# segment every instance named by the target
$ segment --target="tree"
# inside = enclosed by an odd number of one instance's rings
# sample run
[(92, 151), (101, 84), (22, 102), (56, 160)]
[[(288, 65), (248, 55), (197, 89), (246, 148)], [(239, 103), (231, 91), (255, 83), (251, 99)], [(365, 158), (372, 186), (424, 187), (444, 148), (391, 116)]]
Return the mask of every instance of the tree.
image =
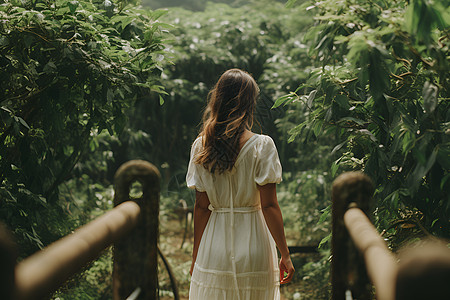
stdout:
[(68, 177), (81, 156), (86, 150), (94, 134), (107, 130), (110, 135), (121, 133), (126, 123), (125, 109), (138, 99), (152, 92), (164, 93), (158, 82), (162, 64), (166, 58), (164, 42), (164, 24), (156, 21), (165, 11), (149, 11), (127, 6), (126, 2), (94, 1), (41, 0), (26, 2), (13, 0), (4, 2), (0, 7), (0, 14), (3, 21), (0, 25), (0, 104), (0, 177), (0, 217), (13, 230), (25, 256), (57, 238), (68, 229), (65, 224), (68, 218), (64, 211), (65, 203), (59, 197), (59, 187)]
[[(295, 100), (302, 101), (309, 110), (308, 119), (291, 131), (292, 138), (307, 140), (313, 137), (331, 136), (339, 140), (331, 152), (338, 157), (331, 167), (333, 175), (339, 170), (363, 170), (375, 181), (378, 202), (375, 212), (379, 227), (393, 233), (401, 227), (392, 226), (393, 221), (407, 222), (423, 231), (443, 237), (450, 238), (450, 183), (450, 147), (449, 134), (450, 130), (449, 71), (449, 1), (364, 1), (356, 0), (335, 2), (331, 1), (310, 2), (309, 10), (314, 10), (316, 23), (307, 37), (312, 43), (310, 54), (322, 65), (312, 72), (307, 84), (279, 99), (275, 105), (286, 104)], [(292, 5), (297, 1), (288, 1)]]

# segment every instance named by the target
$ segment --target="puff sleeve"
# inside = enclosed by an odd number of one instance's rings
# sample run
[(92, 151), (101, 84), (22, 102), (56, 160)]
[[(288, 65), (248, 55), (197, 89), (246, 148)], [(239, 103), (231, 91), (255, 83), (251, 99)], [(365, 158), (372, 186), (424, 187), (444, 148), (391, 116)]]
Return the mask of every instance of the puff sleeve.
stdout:
[(202, 145), (201, 138), (197, 138), (194, 142), (191, 149), (190, 158), (186, 179), (187, 184), (188, 188), (195, 189), (200, 192), (204, 192), (205, 190), (203, 182), (201, 176), (202, 172), (205, 170), (202, 166), (195, 163), (195, 158), (197, 154), (201, 149)]
[(255, 182), (261, 186), (270, 183), (280, 183), (282, 179), (281, 177), (282, 173), (282, 169), (277, 150), (272, 138), (268, 136), (264, 136), (264, 137), (257, 147), (257, 159), (255, 171)]

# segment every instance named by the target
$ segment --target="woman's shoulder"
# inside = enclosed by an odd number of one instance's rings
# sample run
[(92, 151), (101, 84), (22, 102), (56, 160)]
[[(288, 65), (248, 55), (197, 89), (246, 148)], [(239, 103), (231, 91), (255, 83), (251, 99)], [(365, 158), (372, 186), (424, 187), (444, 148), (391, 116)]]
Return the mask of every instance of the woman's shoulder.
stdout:
[(260, 147), (264, 147), (263, 148), (268, 146), (270, 147), (275, 146), (275, 144), (273, 140), (269, 135), (259, 134), (254, 134), (256, 135), (255, 140), (257, 141), (257, 145)]
[(195, 156), (196, 155), (202, 150), (203, 146), (202, 141), (202, 137), (200, 136), (198, 136), (194, 141), (191, 146), (191, 157)]
[(276, 148), (275, 144), (273, 140), (270, 136), (262, 134), (254, 134), (251, 139), (252, 139), (251, 143), (249, 143), (247, 150), (249, 150), (255, 154), (252, 154), (256, 157), (263, 157), (268, 154), (277, 151)]
[(192, 144), (192, 148), (196, 148), (202, 146), (202, 137), (201, 135), (197, 137)]

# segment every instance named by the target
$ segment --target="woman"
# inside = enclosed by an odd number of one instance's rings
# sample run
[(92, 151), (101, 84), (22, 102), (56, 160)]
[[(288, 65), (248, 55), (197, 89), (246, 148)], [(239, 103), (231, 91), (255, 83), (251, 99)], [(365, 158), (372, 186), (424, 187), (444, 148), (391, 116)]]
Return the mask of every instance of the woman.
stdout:
[[(238, 69), (230, 69), (223, 74), (209, 95), (209, 101), (203, 117), (203, 124), (201, 132), (193, 144), (186, 178), (188, 187), (196, 189), (196, 200), (194, 210), (194, 245), (191, 272), (190, 300), (236, 299), (241, 300), (271, 300), (280, 298), (279, 285), (291, 281), (294, 271), (285, 238), (282, 217), (276, 195), (276, 183), (281, 182), (281, 166), (275, 145), (269, 136), (255, 134), (250, 131), (253, 124), (253, 114), (259, 90), (255, 80), (247, 73)], [(278, 265), (275, 243), (281, 254), (281, 259)]]

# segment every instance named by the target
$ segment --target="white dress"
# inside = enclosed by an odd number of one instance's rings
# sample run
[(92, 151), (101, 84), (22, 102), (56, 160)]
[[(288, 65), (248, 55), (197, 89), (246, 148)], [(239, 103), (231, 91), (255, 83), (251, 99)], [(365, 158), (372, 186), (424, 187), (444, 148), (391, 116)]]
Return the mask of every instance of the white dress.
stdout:
[(269, 183), (279, 183), (281, 179), (281, 166), (275, 144), (269, 136), (255, 134), (243, 146), (238, 156), (233, 169), (222, 174), (212, 174), (202, 166), (194, 163), (195, 157), (202, 147), (201, 138), (197, 138), (193, 144), (191, 151), (191, 156), (186, 179), (188, 187), (207, 193), (210, 203), (209, 208), (212, 212), (202, 235), (192, 276), (189, 296), (191, 300), (272, 300), (280, 298), (278, 261), (275, 243), (269, 231), (262, 213), (260, 197), (257, 185), (263, 185)]

